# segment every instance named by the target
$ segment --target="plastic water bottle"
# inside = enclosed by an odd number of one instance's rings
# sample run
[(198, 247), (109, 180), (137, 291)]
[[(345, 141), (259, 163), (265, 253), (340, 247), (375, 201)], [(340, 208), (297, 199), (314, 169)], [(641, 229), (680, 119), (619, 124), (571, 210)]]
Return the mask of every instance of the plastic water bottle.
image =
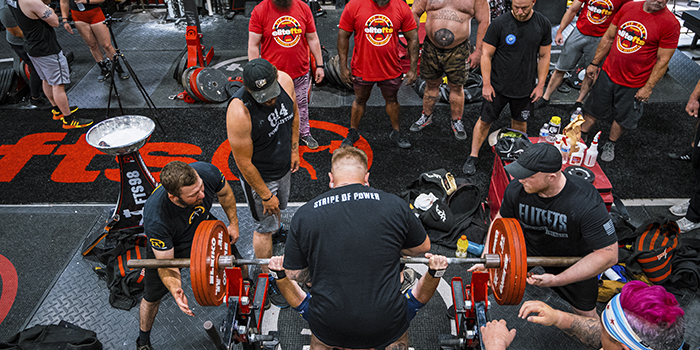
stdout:
[(583, 116), (581, 107), (577, 107), (577, 109), (572, 113), (570, 121), (573, 122), (579, 115), (582, 116)]
[(84, 11), (85, 9), (85, 7), (83, 3), (80, 3), (76, 2), (76, 5), (79, 11)]
[(553, 116), (550, 121), (549, 124), (549, 135), (548, 139), (550, 144), (551, 142), (553, 145), (556, 141), (556, 135), (560, 133), (561, 127), (561, 118), (557, 116)]
[(562, 164), (566, 164), (568, 162), (569, 156), (570, 146), (568, 142), (569, 141), (567, 137), (565, 135), (562, 139), (561, 147), (562, 159)]
[(598, 143), (601, 132), (600, 130), (595, 136), (591, 144), (591, 146), (586, 153), (586, 155), (584, 159), (583, 165), (590, 168), (594, 166), (595, 166), (597, 160), (598, 152), (597, 147), (598, 149)]
[(539, 132), (539, 136), (538, 143), (546, 143), (549, 135), (549, 125), (548, 123), (544, 123), (543, 127), (541, 128)]

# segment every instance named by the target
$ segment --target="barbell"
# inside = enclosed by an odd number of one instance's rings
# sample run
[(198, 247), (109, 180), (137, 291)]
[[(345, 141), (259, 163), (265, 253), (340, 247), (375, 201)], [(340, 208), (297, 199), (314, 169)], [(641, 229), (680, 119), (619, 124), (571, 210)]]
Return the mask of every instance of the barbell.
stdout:
[[(205, 220), (198, 226), (192, 244), (190, 258), (170, 259), (131, 259), (126, 263), (129, 268), (189, 268), (193, 293), (198, 303), (203, 306), (220, 306), (225, 296), (226, 280), (223, 271), (227, 268), (244, 265), (264, 265), (269, 263), (269, 259), (237, 259), (230, 254), (230, 240), (226, 225), (219, 220)], [(481, 258), (448, 258), (448, 264), (482, 264), (489, 270), (489, 280), (497, 303), (501, 305), (518, 305), (522, 299), (526, 285), (527, 266), (538, 266), (549, 267), (574, 265), (581, 257), (527, 257), (523, 232), (517, 220), (512, 218), (500, 218), (495, 220), (490, 230), (487, 253)], [(430, 259), (423, 257), (403, 257), (399, 259), (403, 263), (428, 263)]]

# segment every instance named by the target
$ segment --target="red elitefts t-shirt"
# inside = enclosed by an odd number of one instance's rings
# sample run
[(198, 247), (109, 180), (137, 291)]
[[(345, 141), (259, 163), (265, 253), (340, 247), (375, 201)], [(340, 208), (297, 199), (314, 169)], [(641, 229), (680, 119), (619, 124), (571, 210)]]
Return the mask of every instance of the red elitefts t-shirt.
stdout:
[(657, 48), (673, 49), (677, 47), (680, 31), (680, 24), (673, 14), (666, 8), (653, 13), (648, 13), (643, 10), (643, 1), (634, 1), (624, 5), (614, 18), (612, 24), (617, 27), (617, 32), (609, 53), (602, 68), (614, 83), (623, 86), (637, 88), (645, 85), (657, 60)]
[(583, 3), (580, 14), (577, 21), (577, 27), (581, 33), (588, 36), (601, 37), (607, 30), (614, 16), (624, 4), (633, 0), (583, 0)]
[(294, 79), (309, 72), (309, 52), (306, 34), (316, 32), (316, 28), (311, 11), (308, 5), (299, 0), (294, 0), (290, 10), (280, 10), (269, 0), (264, 0), (253, 9), (249, 24), (249, 31), (258, 34), (262, 34), (261, 47), (261, 57), (267, 60), (277, 67), (277, 69), (288, 74)]
[(353, 75), (360, 77), (366, 81), (382, 81), (396, 78), (403, 74), (399, 59), (398, 42), (398, 31), (407, 32), (417, 27), (409, 6), (403, 0), (391, 0), (387, 6), (380, 7), (372, 0), (353, 0), (346, 5), (340, 19), (339, 28), (349, 32), (354, 32), (354, 46), (351, 67)]

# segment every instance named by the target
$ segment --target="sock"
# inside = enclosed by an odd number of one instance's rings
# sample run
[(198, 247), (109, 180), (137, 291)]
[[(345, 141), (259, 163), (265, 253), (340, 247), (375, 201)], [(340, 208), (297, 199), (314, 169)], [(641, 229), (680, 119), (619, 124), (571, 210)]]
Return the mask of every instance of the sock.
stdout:
[(137, 340), (137, 343), (140, 345), (145, 345), (150, 343), (150, 335), (151, 331), (143, 331), (139, 329), (139, 336)]

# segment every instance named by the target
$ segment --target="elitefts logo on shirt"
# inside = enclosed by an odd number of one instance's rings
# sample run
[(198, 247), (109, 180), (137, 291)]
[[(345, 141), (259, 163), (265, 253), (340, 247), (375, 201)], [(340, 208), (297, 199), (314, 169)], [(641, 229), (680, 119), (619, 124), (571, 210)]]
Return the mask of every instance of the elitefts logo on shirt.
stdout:
[(619, 51), (623, 53), (633, 53), (639, 50), (644, 45), (648, 35), (647, 31), (643, 24), (635, 21), (628, 21), (619, 26), (617, 34), (616, 46)]
[(610, 0), (591, 0), (587, 7), (588, 12), (586, 18), (593, 24), (600, 24), (604, 23), (613, 12), (614, 6)]
[(366, 22), (364, 31), (366, 37), (370, 43), (376, 46), (382, 46), (387, 44), (390, 40), (394, 32), (393, 25), (390, 19), (384, 15), (376, 14), (377, 15), (370, 16)]
[(272, 36), (279, 45), (287, 48), (295, 46), (300, 40), (302, 33), (301, 27), (298, 21), (294, 18), (290, 16), (282, 16), (275, 21), (272, 28), (273, 29)]

